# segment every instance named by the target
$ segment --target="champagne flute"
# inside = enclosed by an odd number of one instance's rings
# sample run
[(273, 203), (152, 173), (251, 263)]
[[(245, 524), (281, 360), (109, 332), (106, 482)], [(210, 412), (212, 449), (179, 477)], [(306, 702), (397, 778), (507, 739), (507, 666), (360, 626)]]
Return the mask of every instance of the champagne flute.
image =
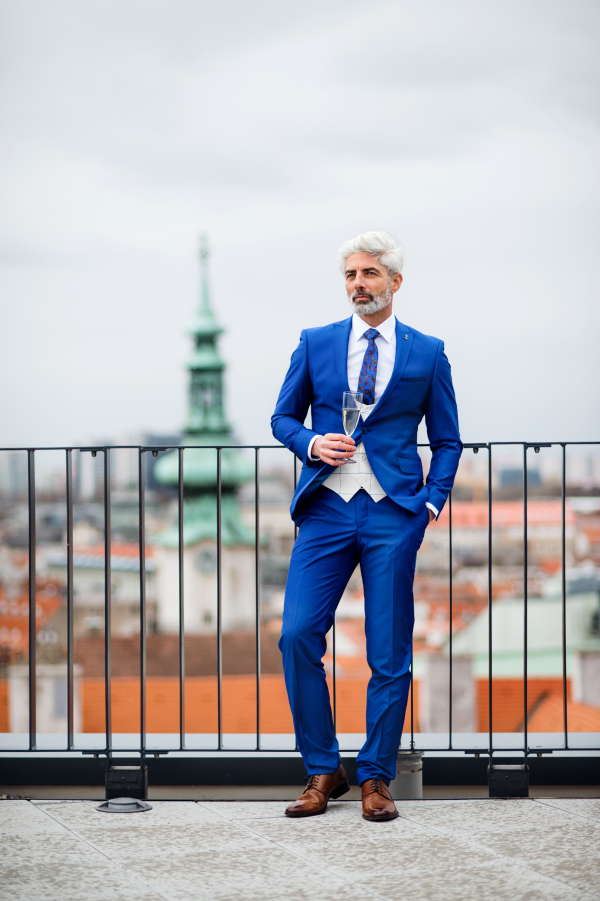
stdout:
[[(344, 431), (349, 438), (356, 429), (362, 408), (363, 392), (344, 392), (342, 405), (343, 423)], [(356, 461), (347, 458), (346, 463), (350, 463), (354, 464)]]

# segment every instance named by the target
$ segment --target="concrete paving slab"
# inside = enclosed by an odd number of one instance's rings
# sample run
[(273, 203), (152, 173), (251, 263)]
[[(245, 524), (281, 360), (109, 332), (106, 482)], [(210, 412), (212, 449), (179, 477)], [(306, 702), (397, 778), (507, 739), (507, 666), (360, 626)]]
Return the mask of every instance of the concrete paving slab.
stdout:
[(4, 901), (192, 901), (362, 901), (411, 897), (411, 901), (539, 901), (578, 901), (600, 899), (600, 818), (595, 799), (559, 799), (559, 803), (515, 799), (506, 801), (418, 801), (401, 803), (401, 818), (388, 823), (364, 822), (359, 802), (333, 802), (325, 815), (307, 819), (286, 819), (281, 802), (156, 802), (148, 813), (113, 815), (96, 812), (97, 801), (0, 801), (0, 828), (4, 853), (0, 859), (0, 898)]
[[(150, 865), (152, 874), (150, 880), (143, 876), (156, 891), (171, 893), (178, 890), (180, 897), (206, 896), (219, 898), (228, 897), (227, 892), (244, 897), (263, 897), (268, 893), (279, 893), (280, 898), (295, 898), (297, 888), (312, 893), (308, 896), (340, 890), (350, 879), (340, 877), (315, 863), (308, 869), (305, 861), (296, 855), (267, 842), (261, 849), (238, 849), (233, 856), (229, 851), (199, 852), (171, 857), (163, 856), (159, 861), (134, 858), (121, 860), (122, 864), (130, 873), (147, 874)], [(370, 897), (368, 891), (363, 897)]]
[[(329, 802), (326, 814), (310, 818), (290, 818), (285, 816), (286, 803), (276, 802), (199, 802), (198, 805), (207, 810), (216, 813), (234, 822), (259, 819), (276, 820), (289, 824), (294, 823), (302, 828), (301, 824), (312, 823), (314, 828), (320, 828), (319, 824), (327, 822), (331, 823), (334, 817), (337, 824), (362, 821), (362, 810), (360, 802), (341, 800)], [(433, 804), (446, 802), (427, 802)]]
[(40, 854), (40, 842), (43, 847), (43, 866), (70, 866), (73, 860), (80, 860), (85, 857), (92, 859), (98, 856), (95, 849), (82, 841), (80, 837), (63, 829), (59, 832), (42, 834), (38, 833), (29, 834), (19, 833), (12, 835), (3, 834), (2, 839), (2, 865), (13, 865), (17, 866), (26, 860), (37, 860)]
[(242, 819), (277, 818), (283, 817), (287, 801), (204, 801), (196, 803), (198, 808), (221, 816), (234, 821)]
[(531, 872), (521, 867), (497, 864), (489, 867), (459, 867), (447, 872), (440, 870), (411, 874), (408, 883), (393, 879), (388, 873), (384, 872), (379, 883), (381, 895), (393, 901), (406, 901), (407, 897), (421, 901), (477, 901), (570, 901), (590, 901), (590, 895), (575, 889), (570, 885)]
[(233, 826), (208, 826), (200, 821), (197, 826), (168, 826), (158, 825), (153, 828), (146, 827), (142, 830), (129, 829), (126, 827), (114, 828), (110, 823), (97, 828), (88, 827), (77, 830), (77, 834), (92, 844), (104, 854), (114, 859), (131, 856), (132, 841), (142, 840), (145, 857), (167, 854), (172, 855), (223, 850), (233, 854), (246, 849), (261, 847), (265, 842), (260, 836)]
[(26, 801), (0, 801), (0, 835), (8, 834), (13, 835), (19, 833), (29, 834), (40, 833), (61, 832), (61, 827), (55, 821), (45, 816), (43, 812), (36, 809), (33, 805)]
[(23, 866), (17, 867), (3, 867), (1, 895), (3, 901), (84, 901), (155, 901), (166, 900), (107, 862), (91, 864), (86, 860), (78, 864), (74, 862), (68, 867), (61, 868), (37, 866), (34, 871)]
[(192, 802), (162, 802), (152, 803), (152, 810), (125, 815), (119, 814), (109, 814), (97, 811), (98, 801), (73, 801), (61, 803), (42, 801), (31, 802), (31, 806), (41, 811), (45, 811), (53, 820), (69, 829), (82, 829), (88, 826), (95, 828), (102, 827), (110, 819), (110, 829), (126, 828), (135, 830), (153, 828), (157, 824), (164, 825), (183, 826), (190, 823), (197, 824), (200, 820), (218, 822), (213, 813)]
[(594, 860), (591, 856), (565, 857), (555, 858), (549, 854), (545, 859), (531, 862), (530, 867), (532, 871), (554, 879), (575, 888), (589, 893), (588, 897), (600, 898), (600, 872), (597, 856)]
[(528, 870), (563, 882), (578, 889), (596, 893), (595, 897), (600, 897), (600, 825), (582, 819), (579, 824), (565, 828), (548, 828), (535, 832), (508, 834), (489, 833), (481, 836), (478, 847), (486, 846), (508, 862), (525, 866)]
[(529, 799), (489, 799), (480, 801), (452, 801), (430, 805), (405, 804), (399, 808), (402, 814), (416, 822), (442, 832), (481, 836), (486, 833), (502, 833), (543, 829), (547, 827), (562, 825), (566, 829), (576, 823), (576, 818), (572, 813)]
[(479, 846), (493, 849), (506, 857), (523, 861), (540, 860), (546, 857), (559, 858), (583, 859), (591, 856), (600, 862), (600, 824), (581, 819), (569, 824), (567, 828), (562, 824), (524, 832), (508, 830), (504, 833), (494, 832), (483, 833), (475, 840)]
[(600, 799), (549, 799), (544, 799), (543, 803), (555, 808), (566, 811), (568, 813), (596, 821), (600, 821)]
[[(468, 861), (470, 866), (488, 866), (499, 860), (494, 852), (470, 846), (466, 843), (452, 837), (440, 836), (412, 835), (396, 831), (387, 835), (388, 841), (383, 841), (381, 835), (370, 841), (329, 840), (325, 843), (307, 842), (297, 845), (296, 853), (304, 858), (310, 866), (317, 864), (331, 872), (355, 882), (367, 881), (380, 872), (393, 873), (395, 879), (402, 880), (415, 873), (439, 869), (444, 871)], [(280, 846), (288, 850), (294, 850), (293, 843), (280, 842)], [(372, 828), (380, 828), (379, 823)]]
[(322, 816), (308, 818), (246, 819), (237, 822), (272, 841), (291, 847), (300, 848), (306, 845), (329, 847), (343, 846), (348, 843), (368, 844), (372, 842), (384, 845), (406, 841), (410, 837), (422, 837), (424, 841), (430, 839), (432, 834), (427, 828), (400, 818), (385, 823), (370, 823), (362, 818), (362, 809), (360, 803), (355, 803), (354, 808), (349, 814), (341, 817), (328, 813)]

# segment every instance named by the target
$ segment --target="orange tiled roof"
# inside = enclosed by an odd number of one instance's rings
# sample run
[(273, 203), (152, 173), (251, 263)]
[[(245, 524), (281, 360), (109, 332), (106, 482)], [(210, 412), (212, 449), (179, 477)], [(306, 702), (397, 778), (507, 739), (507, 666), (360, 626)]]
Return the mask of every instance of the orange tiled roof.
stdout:
[[(483, 528), (488, 526), (488, 502), (465, 502), (453, 501), (452, 506), (452, 519), (454, 528)], [(528, 523), (533, 526), (553, 524), (560, 525), (562, 521), (562, 502), (558, 500), (536, 500), (528, 502)], [(499, 501), (492, 504), (492, 524), (496, 527), (523, 526), (523, 504), (519, 501)], [(449, 505), (446, 504), (437, 522), (433, 522), (429, 528), (447, 528), (449, 521)], [(568, 526), (576, 521), (574, 514), (567, 503), (566, 512), (566, 522)]]
[[(111, 557), (132, 557), (139, 558), (139, 545), (136, 543), (114, 542), (111, 545)], [(104, 543), (93, 545), (83, 545), (74, 547), (74, 553), (82, 555), (104, 557)], [(152, 557), (154, 553), (152, 546), (147, 543), (146, 550), (146, 557)]]
[[(561, 696), (553, 694), (546, 698), (539, 706), (528, 721), (528, 729), (533, 732), (563, 732), (563, 701)], [(567, 701), (567, 720), (569, 732), (600, 732), (600, 706), (595, 706)]]

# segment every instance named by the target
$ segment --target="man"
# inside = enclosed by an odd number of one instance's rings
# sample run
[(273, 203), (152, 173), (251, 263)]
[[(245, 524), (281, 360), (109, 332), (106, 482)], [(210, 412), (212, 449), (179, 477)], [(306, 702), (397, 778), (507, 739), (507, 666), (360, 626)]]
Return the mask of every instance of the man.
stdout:
[[(372, 673), (367, 692), (367, 739), (357, 757), (358, 782), (362, 786), (363, 816), (372, 822), (398, 817), (388, 786), (394, 775), (408, 697), (414, 616), (413, 585), (416, 556), (429, 522), (440, 513), (452, 486), (462, 449), (449, 364), (441, 340), (424, 335), (395, 319), (391, 300), (402, 284), (403, 255), (389, 234), (369, 231), (342, 245), (338, 255), (353, 316), (327, 326), (302, 331), (272, 417), (273, 435), (304, 461), (290, 515), (299, 527), (287, 581), (280, 646), (297, 740), (309, 777), (305, 793), (285, 811), (288, 816), (299, 817), (325, 813), (328, 801), (350, 790), (341, 762), (322, 659), (339, 600), (356, 565), (360, 564), (364, 588), (367, 659)], [(342, 433), (342, 393), (362, 391), (365, 401), (353, 438)], [(425, 485), (417, 449), (417, 429), (424, 415), (433, 456)], [(312, 429), (303, 426), (310, 406)]]

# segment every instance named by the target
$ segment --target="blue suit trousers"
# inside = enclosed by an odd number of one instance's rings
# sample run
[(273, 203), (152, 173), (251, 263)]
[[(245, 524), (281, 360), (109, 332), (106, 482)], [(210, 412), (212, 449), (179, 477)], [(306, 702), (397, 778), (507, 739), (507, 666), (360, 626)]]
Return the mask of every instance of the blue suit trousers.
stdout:
[(330, 698), (322, 659), (326, 651), (326, 636), (334, 621), (336, 608), (355, 567), (360, 564), (364, 588), (367, 661), (372, 673), (367, 690), (366, 741), (357, 757), (358, 783), (377, 776), (389, 783), (396, 776), (396, 763), (409, 692), (414, 617), (413, 586), (416, 558), (430, 516), (427, 508), (416, 514), (385, 497), (377, 503), (362, 489), (348, 502), (322, 485), (310, 497), (295, 516), (299, 531), (292, 555), (286, 588), (280, 649), (282, 653), (285, 679), (298, 744), (309, 775), (335, 772), (341, 761), (333, 721)]

